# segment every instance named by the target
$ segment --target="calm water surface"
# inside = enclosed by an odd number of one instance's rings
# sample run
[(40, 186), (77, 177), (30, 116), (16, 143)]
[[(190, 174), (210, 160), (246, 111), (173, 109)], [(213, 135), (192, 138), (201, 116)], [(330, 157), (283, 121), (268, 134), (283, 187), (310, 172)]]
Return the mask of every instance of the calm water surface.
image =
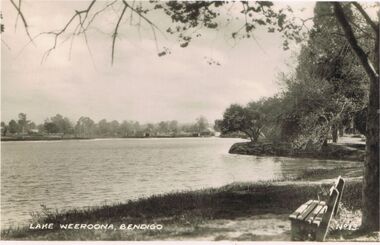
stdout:
[(243, 140), (237, 139), (203, 138), (178, 138), (174, 139), (121, 139), (20, 142), (1, 142), (1, 227), (13, 226), (27, 223), (31, 218), (30, 213), (34, 211), (41, 211), (41, 204), (53, 209), (61, 209), (80, 208), (90, 206), (115, 203), (146, 196), (180, 190), (191, 190), (209, 187), (217, 187), (236, 181), (252, 181), (276, 179), (286, 176), (296, 176), (302, 169), (319, 166), (326, 167), (334, 167), (340, 162), (303, 159), (297, 159), (273, 157), (258, 157), (227, 154), (229, 147), (234, 143)]

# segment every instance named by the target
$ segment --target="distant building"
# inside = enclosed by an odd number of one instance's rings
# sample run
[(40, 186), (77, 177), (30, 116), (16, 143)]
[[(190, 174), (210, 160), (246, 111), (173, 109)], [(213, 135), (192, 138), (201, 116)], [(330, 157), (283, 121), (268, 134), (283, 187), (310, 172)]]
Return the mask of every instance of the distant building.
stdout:
[(29, 132), (31, 134), (38, 134), (39, 133), (39, 129), (30, 129)]

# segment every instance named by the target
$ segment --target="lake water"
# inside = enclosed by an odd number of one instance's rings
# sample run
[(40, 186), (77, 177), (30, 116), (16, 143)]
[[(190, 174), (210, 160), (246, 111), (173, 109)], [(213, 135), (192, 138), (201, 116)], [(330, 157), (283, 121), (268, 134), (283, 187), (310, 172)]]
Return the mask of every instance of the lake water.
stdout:
[(337, 161), (333, 161), (271, 157), (259, 157), (227, 154), (229, 147), (234, 143), (242, 140), (238, 139), (204, 138), (171, 138), (167, 139), (118, 139), (17, 142), (1, 142), (1, 226), (5, 227), (28, 223), (31, 217), (30, 212), (41, 211), (41, 205), (54, 209), (63, 209), (78, 208), (120, 202), (156, 194), (182, 190), (193, 190), (208, 187), (217, 187), (234, 182), (268, 180), (297, 175), (302, 169), (319, 166), (328, 167), (336, 166)]

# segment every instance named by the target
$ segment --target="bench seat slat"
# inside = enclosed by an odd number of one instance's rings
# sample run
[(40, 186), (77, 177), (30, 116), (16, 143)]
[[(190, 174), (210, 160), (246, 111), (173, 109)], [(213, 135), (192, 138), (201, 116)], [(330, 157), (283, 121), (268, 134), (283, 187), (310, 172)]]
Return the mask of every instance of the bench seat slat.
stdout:
[(328, 209), (327, 205), (325, 206), (324, 206), (316, 216), (313, 221), (312, 223), (318, 226), (319, 226), (322, 220), (323, 216), (327, 211), (327, 207)]
[(311, 204), (299, 215), (298, 214), (297, 220), (304, 220), (310, 213), (311, 212), (314, 210), (317, 205), (318, 205), (319, 201), (315, 200), (313, 200)]
[(327, 204), (323, 201), (319, 202), (318, 204), (312, 212), (310, 212), (310, 213), (305, 219), (306, 222), (310, 224), (312, 223), (315, 218), (323, 208)]
[(308, 201), (300, 206), (300, 207), (289, 216), (290, 219), (296, 219), (298, 215), (302, 213), (312, 202), (314, 200), (310, 200)]

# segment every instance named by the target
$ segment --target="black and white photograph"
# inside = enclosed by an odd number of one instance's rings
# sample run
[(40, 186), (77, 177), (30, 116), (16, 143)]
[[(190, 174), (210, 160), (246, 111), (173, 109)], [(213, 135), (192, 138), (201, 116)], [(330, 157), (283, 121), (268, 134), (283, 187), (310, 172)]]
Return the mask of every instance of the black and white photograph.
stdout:
[(1, 50), (1, 148), (0, 241), (158, 241), (255, 242), (259, 241), (380, 242), (379, 189), (379, 64), (380, 1), (331, 2), (323, 1), (203, 1), (115, 0), (1, 0), (0, 15)]

